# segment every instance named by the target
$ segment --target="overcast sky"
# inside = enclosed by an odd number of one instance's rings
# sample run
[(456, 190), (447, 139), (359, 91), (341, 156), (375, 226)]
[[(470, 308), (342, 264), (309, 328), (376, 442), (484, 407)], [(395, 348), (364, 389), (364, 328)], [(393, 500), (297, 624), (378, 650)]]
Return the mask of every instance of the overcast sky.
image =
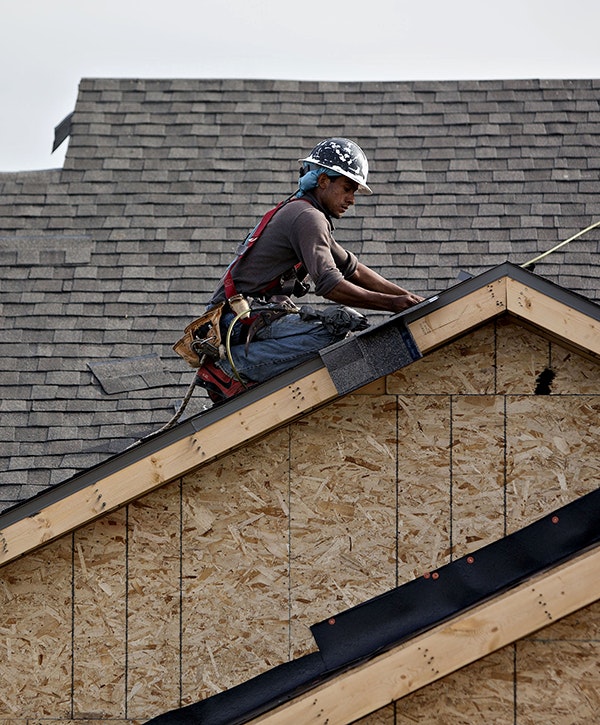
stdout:
[(331, 3), (324, 0), (164, 0), (0, 0), (0, 172), (62, 167), (67, 143), (51, 155), (54, 127), (74, 109), (79, 81), (84, 77), (145, 78), (250, 78), (316, 80), (427, 80), (543, 78), (600, 78), (599, 0), (339, 0)]

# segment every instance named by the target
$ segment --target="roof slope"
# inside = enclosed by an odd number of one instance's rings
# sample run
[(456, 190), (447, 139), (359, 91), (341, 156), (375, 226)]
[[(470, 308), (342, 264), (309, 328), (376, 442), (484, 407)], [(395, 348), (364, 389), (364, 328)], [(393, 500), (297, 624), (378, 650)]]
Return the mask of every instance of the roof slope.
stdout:
[(600, 306), (509, 263), (504, 264), (455, 286), (435, 297), (322, 351), (319, 357), (282, 374), (213, 409), (195, 415), (168, 430), (149, 437), (123, 452), (0, 513), (0, 565), (5, 563), (121, 506), (310, 411), (399, 369), (449, 341), (501, 315), (512, 314), (545, 334), (595, 358), (600, 357)]
[[(325, 135), (345, 135), (356, 139), (369, 156), (374, 197), (361, 198), (352, 216), (340, 222), (337, 237), (368, 264), (419, 293), (432, 294), (453, 285), (460, 268), (478, 273), (508, 259), (521, 264), (600, 218), (597, 184), (600, 165), (598, 80), (377, 83), (326, 83), (289, 81), (86, 79), (80, 84), (64, 170), (0, 174), (0, 238), (2, 335), (0, 507), (10, 506), (103, 461), (167, 421), (187, 389), (192, 374), (170, 348), (186, 324), (197, 315), (234, 248), (265, 209), (288, 194), (295, 184), (298, 157)], [(591, 233), (539, 262), (536, 271), (555, 283), (593, 299), (599, 298), (600, 281), (595, 269), (598, 236)], [(195, 395), (188, 413), (198, 413), (205, 399)]]

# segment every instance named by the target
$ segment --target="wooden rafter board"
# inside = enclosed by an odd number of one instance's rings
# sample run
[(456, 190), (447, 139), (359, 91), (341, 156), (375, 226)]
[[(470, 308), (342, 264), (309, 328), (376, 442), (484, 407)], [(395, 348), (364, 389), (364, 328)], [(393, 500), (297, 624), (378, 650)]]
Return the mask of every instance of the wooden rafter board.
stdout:
[(0, 566), (129, 502), (267, 433), (277, 427), (311, 411), (338, 395), (327, 369), (320, 370), (251, 404), (145, 457), (66, 497), (46, 506), (34, 515), (25, 517), (0, 531)]
[(408, 326), (421, 353), (425, 354), (467, 332), (506, 312), (506, 284), (507, 278), (501, 278), (474, 291), (412, 322)]
[(563, 564), (533, 578), (529, 581), (434, 628), (385, 653), (370, 660), (299, 696), (285, 705), (252, 720), (253, 725), (281, 725), (289, 723), (345, 725), (369, 714), (431, 683), (600, 599), (600, 580), (597, 575), (600, 565), (600, 546), (595, 548)]
[(595, 355), (600, 355), (600, 322), (565, 304), (533, 289), (517, 281), (508, 279), (506, 288), (507, 298), (507, 310), (515, 316), (523, 319), (561, 340), (586, 352)]

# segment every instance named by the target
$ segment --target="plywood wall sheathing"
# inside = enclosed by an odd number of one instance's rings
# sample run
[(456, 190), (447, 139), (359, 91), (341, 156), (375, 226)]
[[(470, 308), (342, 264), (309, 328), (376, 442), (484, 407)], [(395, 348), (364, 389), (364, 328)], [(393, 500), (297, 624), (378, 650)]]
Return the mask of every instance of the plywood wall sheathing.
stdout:
[(177, 481), (134, 502), (128, 508), (127, 606), (128, 612), (127, 623), (128, 656), (127, 679), (128, 684), (127, 713), (130, 717), (144, 718), (147, 712), (178, 707), (180, 690), (180, 653), (179, 648), (180, 626), (180, 565), (181, 555), (179, 482)]
[(398, 546), (398, 584), (409, 581), (448, 562), (451, 553), (450, 510), (450, 479), (449, 475), (450, 453), (450, 397), (442, 395), (427, 395), (411, 396), (407, 395), (398, 397), (399, 432), (398, 443), (398, 524), (397, 528)]
[(127, 511), (121, 509), (77, 531), (74, 540), (74, 596), (73, 669), (74, 713), (79, 717), (95, 718), (126, 717), (126, 595)]
[(502, 538), (505, 533), (504, 501), (505, 491), (504, 463), (505, 451), (504, 445), (505, 405), (504, 396), (486, 395), (472, 396), (456, 396), (452, 403), (452, 554), (455, 559)]
[(506, 316), (497, 320), (495, 326), (495, 343), (496, 367), (496, 392), (500, 394), (510, 394), (531, 395), (535, 392), (539, 375), (551, 365), (551, 343), (544, 337), (521, 326), (516, 319), (510, 316)]
[(55, 542), (23, 560), (9, 564), (3, 571), (0, 580), (0, 717), (30, 718), (41, 717), (69, 718), (71, 711), (71, 650), (72, 592), (71, 582), (72, 562), (71, 537)]
[(600, 432), (600, 397), (593, 396), (509, 396), (506, 403), (507, 489), (507, 533), (511, 533), (536, 520), (554, 509), (596, 489), (600, 480), (600, 450), (598, 443)]
[(254, 437), (263, 435), (283, 423), (301, 415), (337, 396), (337, 391), (326, 369), (322, 369), (208, 426), (197, 433), (182, 439), (106, 477), (99, 482), (47, 506), (40, 512), (20, 520), (0, 532), (0, 566), (5, 563), (130, 501), (249, 441)]
[(182, 554), (182, 691), (184, 704), (191, 703), (237, 684), (289, 659), (289, 560), (288, 556), (289, 478), (289, 439), (287, 429), (283, 429), (241, 451), (235, 452), (225, 460), (216, 461), (186, 478), (183, 485)]
[(364, 397), (351, 395), (298, 422), (291, 428), (290, 531), (291, 650), (294, 658), (316, 648), (308, 627), (314, 622), (392, 588), (396, 582), (396, 402), (391, 396), (372, 396), (366, 406)]
[[(0, 569), (0, 721), (15, 719), (134, 723), (221, 691), (314, 648), (308, 625), (420, 575), (520, 527), (595, 488), (600, 477), (598, 364), (520, 325), (514, 317), (506, 316), (474, 329), (387, 378), (279, 428), (280, 400), (274, 402), (273, 422), (241, 415), (209, 436), (209, 445), (230, 452), (205, 462), (198, 436), (164, 452), (158, 469), (169, 472), (196, 463), (196, 470)], [(383, 686), (418, 686), (414, 665), (424, 656), (417, 648), (399, 667), (385, 667), (361, 689), (344, 680), (335, 698), (350, 701), (354, 690), (376, 710), (369, 715), (357, 709), (349, 718), (363, 717), (364, 725), (405, 725), (417, 721), (458, 725), (461, 712), (468, 713), (469, 725), (489, 725), (490, 708), (502, 718), (512, 706), (516, 725), (551, 722), (553, 702), (540, 700), (545, 671), (553, 672), (552, 690), (559, 713), (567, 712), (581, 695), (583, 723), (597, 700), (575, 681), (580, 676), (595, 683), (600, 635), (600, 602), (574, 615), (508, 647), (501, 644), (502, 627), (489, 639), (486, 658), (390, 705), (393, 689), (385, 691), (386, 700), (368, 699)], [(469, 649), (492, 614), (449, 630), (452, 652)], [(549, 395), (534, 395), (537, 378), (546, 367), (555, 372)], [(245, 446), (233, 443), (263, 426), (272, 431)], [(526, 612), (540, 608), (538, 596), (521, 607)], [(563, 596), (540, 590), (552, 605)], [(598, 580), (580, 569), (582, 584)], [(558, 671), (563, 653), (569, 666)], [(476, 696), (468, 687), (478, 681)], [(127, 488), (125, 472), (119, 482)]]
[(468, 336), (453, 341), (441, 348), (430, 353), (416, 363), (405, 367), (387, 377), (387, 392), (394, 394), (431, 394), (458, 395), (495, 393), (495, 333), (493, 323), (470, 332)]
[(598, 361), (589, 359), (557, 343), (553, 343), (551, 347), (550, 367), (555, 375), (552, 384), (552, 393), (556, 395), (569, 394), (600, 395), (600, 376), (598, 372)]

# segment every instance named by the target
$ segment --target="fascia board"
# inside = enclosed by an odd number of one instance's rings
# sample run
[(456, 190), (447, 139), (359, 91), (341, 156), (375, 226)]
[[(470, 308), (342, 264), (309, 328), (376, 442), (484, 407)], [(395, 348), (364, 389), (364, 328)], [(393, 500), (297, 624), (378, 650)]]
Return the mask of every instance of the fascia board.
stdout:
[(432, 308), (431, 312), (406, 323), (421, 353), (425, 354), (506, 312), (506, 276), (491, 281), (468, 292), (463, 288), (464, 294), (436, 308)]
[(597, 575), (600, 564), (600, 546), (595, 548), (555, 568), (534, 577), (525, 583), (438, 626), (383, 654), (376, 655), (371, 659), (306, 692), (276, 709), (246, 722), (255, 725), (281, 725), (292, 722), (319, 722), (324, 720), (332, 725), (347, 725), (443, 677), (548, 625), (549, 621), (556, 621), (600, 599), (600, 580)]
[(531, 324), (569, 345), (595, 356), (600, 356), (600, 307), (586, 300), (582, 301), (573, 296), (552, 297), (531, 285), (515, 279), (508, 279), (506, 287), (507, 310), (514, 316)]

